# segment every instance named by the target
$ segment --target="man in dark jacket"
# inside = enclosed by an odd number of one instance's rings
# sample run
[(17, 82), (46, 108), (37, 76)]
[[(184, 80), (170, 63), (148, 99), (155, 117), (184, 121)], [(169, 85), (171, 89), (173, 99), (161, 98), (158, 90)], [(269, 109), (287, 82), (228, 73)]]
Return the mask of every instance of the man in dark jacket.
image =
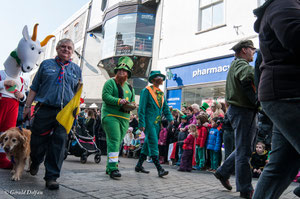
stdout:
[(260, 7), (253, 11), (258, 18), (254, 25), (255, 31), (259, 33), (260, 47), (263, 59), (263, 61), (260, 67), (261, 75), (258, 93), (258, 97), (264, 111), (272, 121), (274, 125), (272, 141), (272, 152), (268, 163), (259, 179), (253, 198), (257, 199), (262, 198), (266, 199), (271, 198), (279, 198), (292, 181), (296, 175), (300, 166), (300, 136), (299, 132), (300, 126), (300, 77), (300, 62), (299, 58), (300, 52), (300, 2), (296, 0), (268, 0)]
[(226, 100), (229, 105), (227, 113), (228, 117), (236, 135), (235, 140), (236, 149), (231, 154), (225, 161), (222, 166), (218, 168), (214, 175), (222, 184), (226, 189), (231, 190), (232, 188), (228, 180), (231, 174), (233, 174), (235, 169), (236, 188), (242, 198), (251, 198), (253, 192), (253, 188), (251, 183), (252, 177), (249, 162), (251, 155), (256, 131), (255, 122), (256, 110), (254, 82), (254, 68), (248, 63), (253, 61), (253, 57), (256, 50), (251, 40), (244, 40), (237, 43), (232, 49), (235, 53), (235, 58), (232, 62), (227, 76), (226, 85)]

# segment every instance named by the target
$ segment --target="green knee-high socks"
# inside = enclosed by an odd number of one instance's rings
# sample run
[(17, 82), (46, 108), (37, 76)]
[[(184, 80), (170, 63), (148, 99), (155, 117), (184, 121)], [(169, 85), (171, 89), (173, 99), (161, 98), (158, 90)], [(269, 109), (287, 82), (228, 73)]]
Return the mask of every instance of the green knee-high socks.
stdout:
[(145, 154), (141, 153), (140, 152), (140, 156), (137, 164), (136, 167), (141, 168), (143, 164), (143, 163), (147, 158), (147, 156)]
[(151, 158), (156, 167), (158, 171), (162, 170), (162, 168), (159, 162), (159, 160), (158, 156), (151, 156)]

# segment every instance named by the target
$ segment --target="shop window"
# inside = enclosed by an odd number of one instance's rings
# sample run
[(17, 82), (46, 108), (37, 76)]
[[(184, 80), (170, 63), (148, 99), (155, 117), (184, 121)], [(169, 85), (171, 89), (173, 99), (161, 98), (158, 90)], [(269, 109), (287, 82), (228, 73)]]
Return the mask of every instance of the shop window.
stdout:
[[(190, 88), (188, 87), (183, 89), (182, 92), (182, 103), (186, 103), (187, 105), (191, 105), (195, 103), (200, 105), (204, 102), (206, 102), (210, 105), (214, 102), (212, 101), (224, 102), (225, 100), (225, 82), (224, 84), (218, 85), (207, 85), (196, 87)], [(210, 108), (206, 111), (210, 112)]]
[(265, 0), (258, 0), (258, 7), (262, 5), (267, 1)]
[(211, 29), (216, 28), (225, 24), (225, 20), (224, 9), (225, 9), (223, 0), (200, 0), (199, 7), (199, 31), (203, 31)]
[(153, 39), (154, 35), (155, 17), (155, 15), (153, 14), (142, 13), (138, 13), (138, 16), (136, 28), (135, 48), (135, 53), (138, 54), (146, 55), (147, 56), (151, 56), (152, 52)]
[(114, 55), (115, 49), (116, 31), (117, 33), (118, 16), (112, 18), (106, 22), (103, 30), (104, 38), (103, 42), (102, 55), (102, 59), (115, 56)]

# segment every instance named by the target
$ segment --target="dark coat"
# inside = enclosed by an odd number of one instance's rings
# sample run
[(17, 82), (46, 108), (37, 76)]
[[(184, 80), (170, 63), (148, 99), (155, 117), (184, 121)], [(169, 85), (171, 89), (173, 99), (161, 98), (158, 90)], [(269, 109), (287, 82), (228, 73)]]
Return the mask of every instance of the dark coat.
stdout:
[(295, 0), (268, 0), (264, 5), (254, 10), (254, 13), (257, 17), (254, 27), (255, 31), (259, 33), (260, 49), (263, 59), (263, 61), (260, 67), (261, 75), (258, 93), (258, 97), (260, 101), (267, 101), (285, 98), (293, 98), (300, 97), (300, 61), (299, 57), (300, 53), (300, 2)]

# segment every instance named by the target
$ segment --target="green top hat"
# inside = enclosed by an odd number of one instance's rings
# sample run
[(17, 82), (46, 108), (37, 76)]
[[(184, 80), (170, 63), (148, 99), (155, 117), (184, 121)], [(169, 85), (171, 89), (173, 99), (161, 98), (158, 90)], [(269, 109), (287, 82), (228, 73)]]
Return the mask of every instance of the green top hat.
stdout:
[(117, 71), (118, 70), (123, 69), (127, 71), (128, 71), (128, 78), (132, 77), (131, 76), (132, 70), (132, 68), (134, 64), (130, 57), (124, 56), (122, 57), (120, 57), (118, 61), (118, 66), (114, 68), (114, 72), (116, 75)]
[(152, 83), (152, 81), (155, 77), (159, 76), (163, 78), (164, 81), (166, 77), (166, 76), (160, 73), (162, 72), (159, 71), (151, 71), (149, 77), (148, 81), (151, 83)]
[(207, 108), (209, 108), (209, 105), (205, 102), (203, 102), (201, 107), (200, 108), (205, 111), (206, 111)]

